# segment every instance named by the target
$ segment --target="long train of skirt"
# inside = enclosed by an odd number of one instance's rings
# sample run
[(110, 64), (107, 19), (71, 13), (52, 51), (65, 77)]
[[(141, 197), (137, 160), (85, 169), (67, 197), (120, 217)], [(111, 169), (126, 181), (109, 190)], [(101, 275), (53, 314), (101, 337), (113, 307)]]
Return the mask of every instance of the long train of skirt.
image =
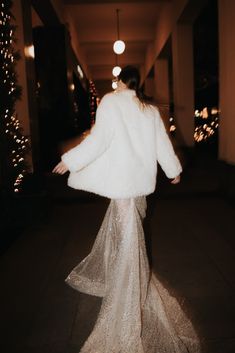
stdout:
[(90, 254), (74, 268), (65, 281), (76, 290), (92, 295), (103, 297), (100, 311), (95, 326), (93, 330), (81, 349), (80, 353), (196, 353), (200, 352), (200, 343), (190, 321), (182, 311), (178, 303), (163, 287), (154, 274), (150, 272), (145, 245), (144, 233), (142, 223), (146, 213), (146, 196), (126, 199), (111, 199), (103, 221)]

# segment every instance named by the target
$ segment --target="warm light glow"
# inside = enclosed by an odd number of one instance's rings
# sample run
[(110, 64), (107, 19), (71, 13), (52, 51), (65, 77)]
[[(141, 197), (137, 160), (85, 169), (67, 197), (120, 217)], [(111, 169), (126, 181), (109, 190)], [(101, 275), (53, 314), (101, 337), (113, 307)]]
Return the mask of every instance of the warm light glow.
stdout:
[(70, 83), (70, 90), (73, 91), (74, 91), (75, 87), (76, 86), (72, 83), (71, 85)]
[(213, 115), (217, 115), (219, 112), (217, 108), (215, 107), (214, 106), (211, 110), (211, 114)]
[(203, 119), (207, 119), (208, 117), (208, 110), (206, 106), (204, 109), (203, 107), (202, 113), (202, 117)]
[(85, 77), (84, 76), (83, 72), (80, 66), (81, 65), (77, 65), (77, 70), (80, 77), (81, 78)]
[(117, 89), (117, 82), (115, 81), (112, 82), (112, 87), (114, 90)]
[[(197, 126), (196, 126), (194, 134), (194, 138), (197, 143), (199, 143), (203, 141), (207, 141), (209, 139), (217, 132), (219, 125), (218, 123), (219, 119), (219, 111), (216, 107), (210, 108), (204, 107), (201, 111), (197, 110), (195, 110), (195, 116), (198, 120)], [(205, 123), (200, 119), (206, 119), (206, 123)]]
[(35, 56), (34, 46), (32, 45), (28, 46), (26, 46), (24, 50), (25, 54), (25, 56), (29, 58), (33, 58), (34, 60)]
[(123, 53), (125, 49), (125, 45), (124, 41), (120, 40), (116, 40), (114, 44), (113, 45), (113, 49), (116, 54), (121, 54)]
[(115, 66), (112, 71), (113, 76), (117, 77), (117, 75), (118, 77), (121, 71), (121, 68), (119, 66)]

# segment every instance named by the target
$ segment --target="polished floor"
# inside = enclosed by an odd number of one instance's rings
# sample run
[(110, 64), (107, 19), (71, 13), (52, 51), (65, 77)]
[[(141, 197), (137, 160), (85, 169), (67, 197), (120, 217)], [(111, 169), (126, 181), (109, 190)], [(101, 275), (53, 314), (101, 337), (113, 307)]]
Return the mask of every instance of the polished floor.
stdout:
[[(0, 302), (1, 321), (0, 326), (0, 352), (8, 353), (77, 353), (93, 326), (100, 304), (100, 299), (82, 294), (77, 292), (63, 282), (69, 272), (90, 250), (110, 200), (87, 193), (74, 191), (65, 187), (64, 177), (53, 176), (48, 178), (49, 208), (47, 203), (46, 217), (36, 217), (18, 238), (5, 250), (0, 260), (1, 283)], [(159, 177), (156, 193), (148, 197), (148, 211), (145, 226), (146, 239), (150, 260), (158, 277), (170, 293), (177, 298), (182, 308), (190, 318), (202, 342), (203, 352), (210, 353), (235, 353), (235, 347), (235, 209), (219, 191), (219, 174), (217, 164), (213, 162), (187, 166), (183, 175), (181, 185), (172, 186), (165, 178)]]

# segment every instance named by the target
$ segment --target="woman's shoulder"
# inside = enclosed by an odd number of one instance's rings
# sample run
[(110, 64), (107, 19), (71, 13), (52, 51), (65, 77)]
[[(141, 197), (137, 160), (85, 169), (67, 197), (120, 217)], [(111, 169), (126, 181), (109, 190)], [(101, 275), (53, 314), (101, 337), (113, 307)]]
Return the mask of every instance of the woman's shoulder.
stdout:
[(120, 91), (111, 91), (113, 92), (106, 93), (102, 98), (100, 102), (100, 106), (101, 105), (104, 107), (115, 110), (116, 108), (120, 106), (120, 104), (123, 106), (125, 106), (125, 104), (130, 102), (131, 101), (129, 95), (124, 92)]
[(113, 92), (109, 92), (105, 94), (102, 98), (100, 102), (101, 103), (105, 103), (111, 101), (113, 101), (115, 98), (115, 93)]
[(161, 118), (160, 117), (160, 115), (159, 110), (157, 106), (153, 104), (146, 104), (144, 107), (145, 112), (150, 115), (156, 118), (157, 119)]
[(125, 89), (123, 90), (118, 90), (112, 91), (108, 93), (105, 94), (102, 99), (104, 101), (116, 101), (125, 99), (129, 100), (134, 96), (136, 96), (136, 94), (134, 90), (129, 89)]
[(97, 112), (105, 110), (104, 111), (108, 109), (108, 110), (112, 109), (113, 105), (113, 92), (111, 92), (106, 94), (101, 98), (101, 99), (99, 103), (97, 109), (99, 111)]

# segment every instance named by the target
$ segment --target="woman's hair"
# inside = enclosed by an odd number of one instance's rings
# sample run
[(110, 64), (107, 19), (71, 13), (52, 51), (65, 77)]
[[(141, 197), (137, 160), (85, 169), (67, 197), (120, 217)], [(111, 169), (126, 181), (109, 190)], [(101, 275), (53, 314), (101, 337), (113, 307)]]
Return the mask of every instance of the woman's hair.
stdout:
[(132, 66), (125, 66), (121, 71), (118, 77), (118, 80), (120, 80), (130, 89), (135, 90), (136, 94), (136, 95), (141, 103), (146, 106), (146, 105), (153, 104), (152, 99), (151, 97), (146, 96), (143, 92), (140, 87), (140, 75), (139, 71), (136, 67)]

